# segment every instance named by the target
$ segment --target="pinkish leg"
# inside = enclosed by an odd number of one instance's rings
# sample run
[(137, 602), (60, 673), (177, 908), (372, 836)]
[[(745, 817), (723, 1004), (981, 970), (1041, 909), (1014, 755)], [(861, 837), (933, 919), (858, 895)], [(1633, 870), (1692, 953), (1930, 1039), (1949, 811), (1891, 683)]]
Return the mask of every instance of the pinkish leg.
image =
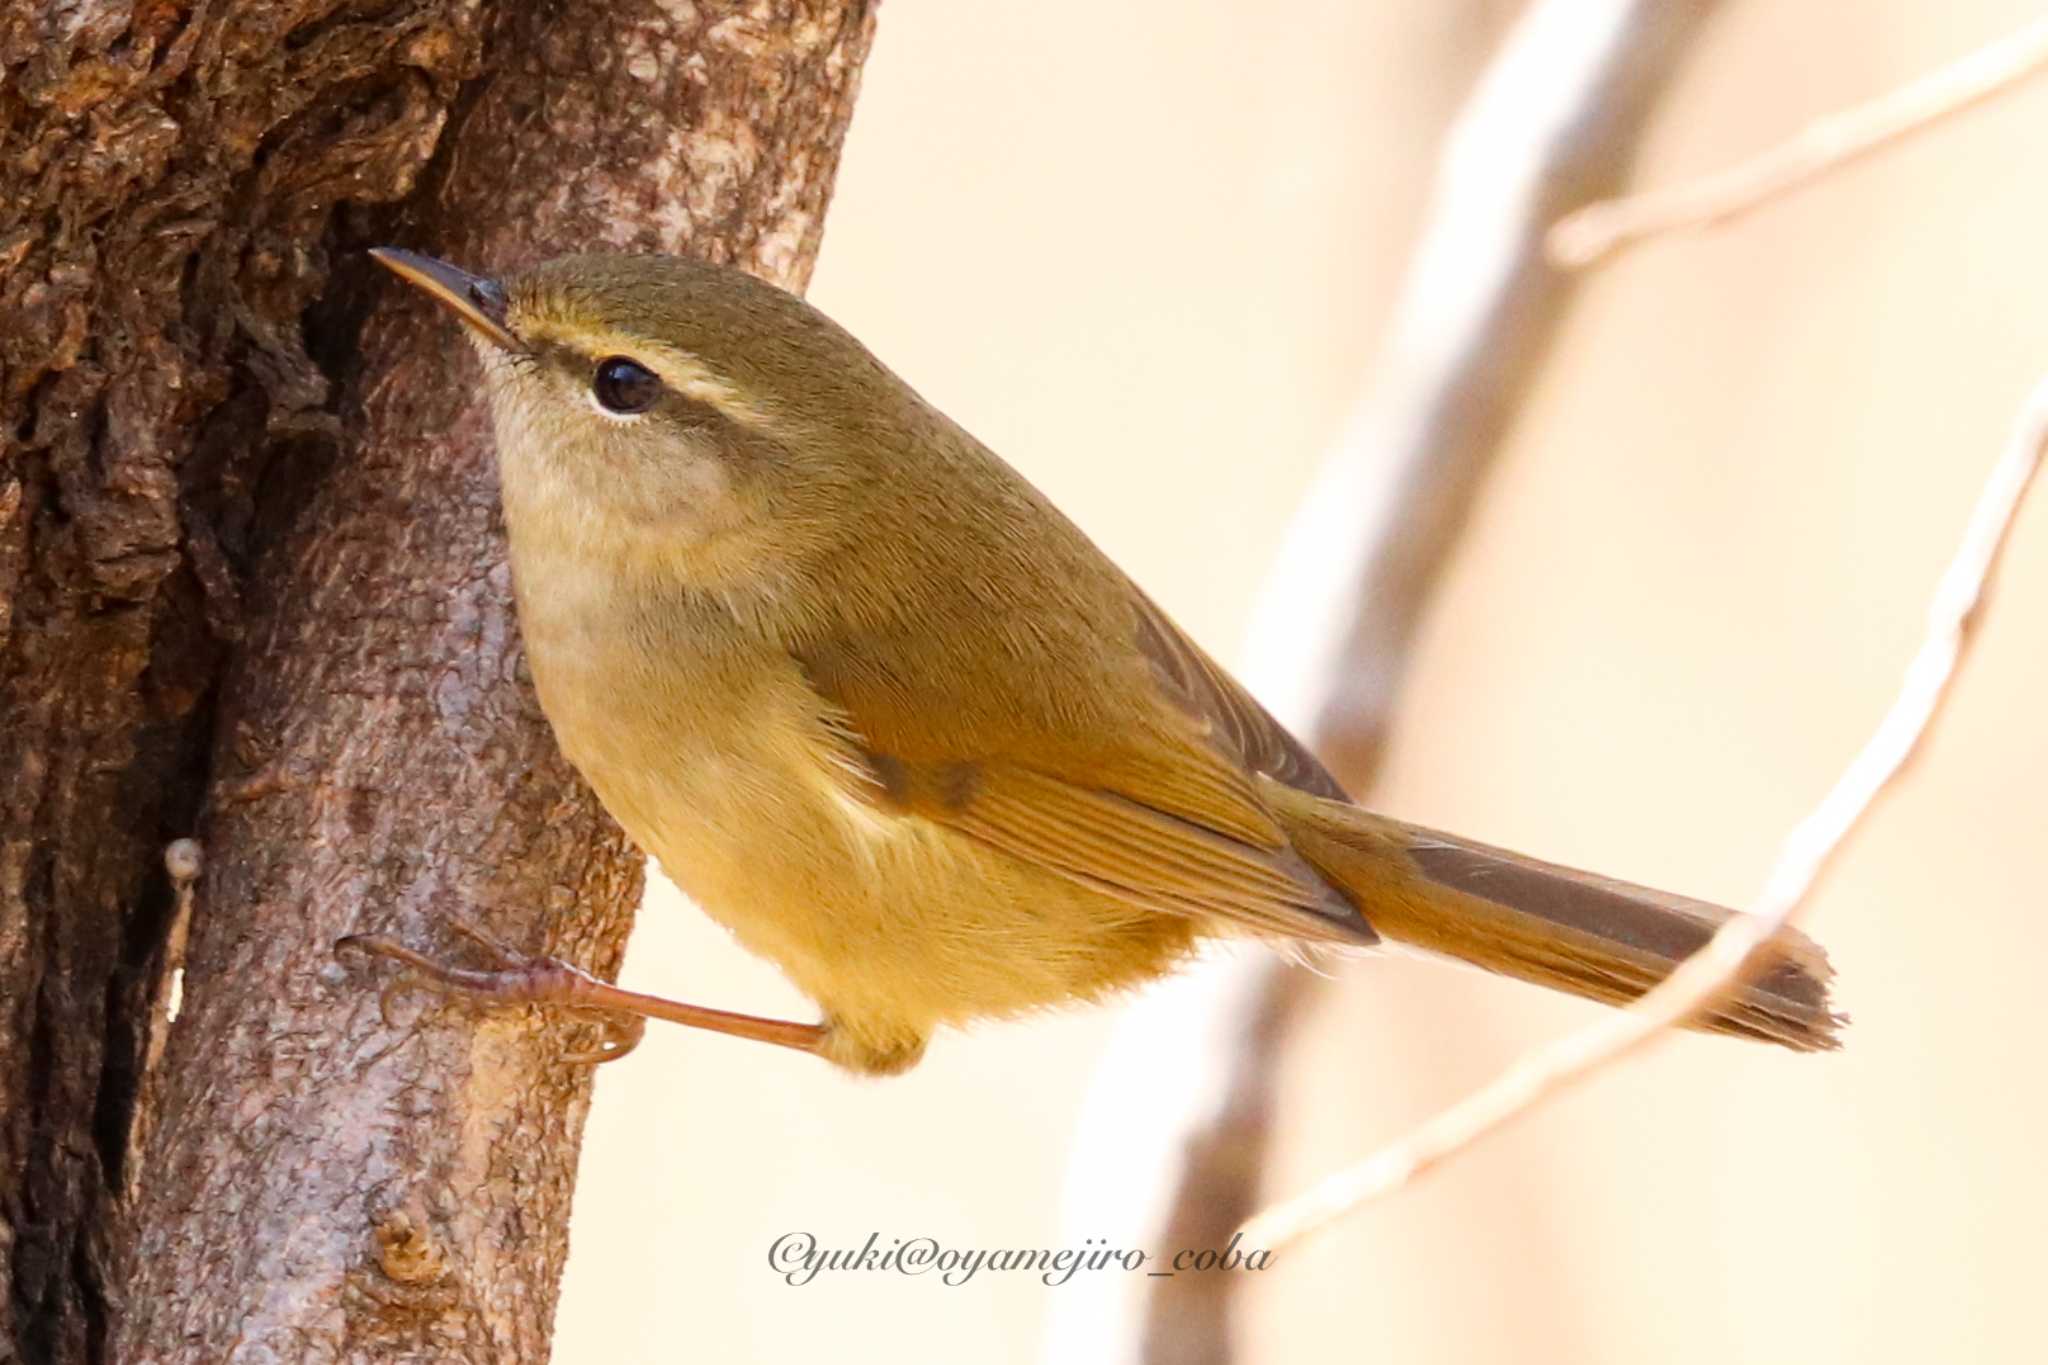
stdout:
[[(571, 1054), (564, 1060), (595, 1063), (617, 1060), (638, 1045), (647, 1019), (657, 1019), (818, 1054), (828, 1033), (825, 1025), (777, 1020), (692, 1005), (619, 988), (559, 959), (520, 953), (458, 918), (450, 924), (491, 956), (494, 966), (482, 969), (454, 966), (431, 959), (386, 937), (356, 934), (337, 940), (335, 948), (362, 951), (401, 963), (422, 980), (442, 990), (492, 1005), (550, 1005), (608, 1015), (606, 1041), (597, 1051)], [(387, 997), (402, 981), (385, 988)]]

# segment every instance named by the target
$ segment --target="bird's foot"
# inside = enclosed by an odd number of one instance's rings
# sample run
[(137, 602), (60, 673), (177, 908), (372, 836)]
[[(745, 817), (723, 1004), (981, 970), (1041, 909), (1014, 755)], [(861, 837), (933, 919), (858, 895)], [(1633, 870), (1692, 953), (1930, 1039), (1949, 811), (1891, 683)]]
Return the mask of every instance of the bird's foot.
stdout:
[(409, 985), (424, 984), (442, 992), (494, 1006), (549, 1005), (600, 1015), (606, 1031), (598, 1047), (567, 1054), (565, 1062), (594, 1064), (616, 1060), (637, 1047), (649, 1018), (659, 1019), (820, 1054), (828, 1031), (823, 1026), (768, 1019), (691, 1005), (619, 988), (557, 957), (525, 954), (459, 917), (450, 924), (481, 951), (491, 964), (482, 968), (459, 966), (433, 959), (385, 936), (355, 934), (336, 941), (335, 949), (358, 951), (396, 961), (407, 970), (380, 993), (380, 1007), (389, 1023), (391, 999)]

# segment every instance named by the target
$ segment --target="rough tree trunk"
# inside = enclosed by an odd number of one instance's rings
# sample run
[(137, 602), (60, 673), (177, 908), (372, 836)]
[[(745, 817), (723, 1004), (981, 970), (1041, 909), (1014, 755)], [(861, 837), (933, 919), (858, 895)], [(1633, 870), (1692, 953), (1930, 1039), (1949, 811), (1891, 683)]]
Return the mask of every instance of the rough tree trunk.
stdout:
[[(8, 0), (0, 6), (0, 1267), (0, 1359), (539, 1359), (546, 1355), (589, 1075), (559, 1062), (578, 1031), (524, 1015), (442, 1017), (411, 1001), (380, 1018), (380, 974), (335, 963), (332, 939), (365, 929), (444, 946), (450, 912), (606, 972), (615, 968), (641, 881), (638, 860), (554, 751), (522, 671), (475, 367), (448, 323), (375, 276), (359, 249), (391, 241), (494, 270), (584, 246), (692, 249), (798, 288), (807, 276), (872, 24), (871, 0), (618, 0)], [(162, 846), (191, 833), (205, 845), (180, 1015), (154, 1047), (150, 1030), (178, 951)]]

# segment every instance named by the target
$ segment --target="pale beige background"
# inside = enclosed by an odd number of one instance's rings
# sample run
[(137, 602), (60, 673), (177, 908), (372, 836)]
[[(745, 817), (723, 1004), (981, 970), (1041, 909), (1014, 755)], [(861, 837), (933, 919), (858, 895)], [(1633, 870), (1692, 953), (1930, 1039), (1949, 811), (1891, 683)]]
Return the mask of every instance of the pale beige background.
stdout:
[[(1558, 859), (1726, 900), (1752, 893), (1781, 833), (1826, 786), (1887, 701), (1968, 504), (2029, 382), (2048, 365), (2047, 81), (1715, 235), (1653, 245), (1600, 275), (1519, 428), (1427, 637), (1379, 805)], [(1484, 3), (888, 0), (812, 296), (1042, 486), (1206, 642), (1229, 658), (1284, 520), (1360, 382), (1421, 201), (1435, 140), (1513, 5)], [(2038, 1058), (2048, 727), (2048, 501), (2026, 514), (1984, 648), (1911, 786), (1870, 826), (1816, 912), (1857, 1022), (1841, 1057), (1796, 1059), (1717, 1040), (1680, 1039), (1261, 1277), (1249, 1300), (1246, 1360), (1834, 1361), (2035, 1359), (2048, 1218), (2048, 1111)], [(797, 1056), (667, 1029), (599, 1078), (557, 1341), (561, 1361), (1032, 1361), (1052, 1294), (1028, 1278), (985, 1274), (965, 1288), (869, 1275), (788, 1287), (765, 1264), (774, 1237), (801, 1228), (834, 1245), (923, 1234), (961, 1247), (1051, 1246), (1073, 1114), (1118, 1011), (1104, 1008), (945, 1038), (908, 1078), (855, 1083)], [(1525, 1045), (1588, 1018), (1586, 1006), (1398, 957), (1344, 967), (1290, 1066), (1282, 1188), (1295, 1188), (1482, 1079)], [(1643, 176), (1660, 183), (1712, 168), (2033, 17), (2022, 0), (1785, 5), (1738, 0), (1708, 34), (1655, 127)], [(639, 926), (625, 979), (694, 1001), (803, 1016), (807, 1005), (671, 894), (656, 894)]]

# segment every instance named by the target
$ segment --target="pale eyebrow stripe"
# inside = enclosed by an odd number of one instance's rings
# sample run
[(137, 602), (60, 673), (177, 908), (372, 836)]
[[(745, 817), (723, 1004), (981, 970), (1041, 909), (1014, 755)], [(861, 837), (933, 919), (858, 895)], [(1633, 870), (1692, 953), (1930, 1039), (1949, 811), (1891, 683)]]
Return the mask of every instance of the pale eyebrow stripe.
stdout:
[(745, 393), (690, 353), (656, 340), (548, 323), (532, 328), (529, 343), (547, 344), (576, 355), (591, 367), (604, 358), (616, 355), (636, 360), (654, 370), (670, 388), (684, 397), (710, 406), (745, 424), (770, 431), (778, 426), (773, 413), (750, 400)]

